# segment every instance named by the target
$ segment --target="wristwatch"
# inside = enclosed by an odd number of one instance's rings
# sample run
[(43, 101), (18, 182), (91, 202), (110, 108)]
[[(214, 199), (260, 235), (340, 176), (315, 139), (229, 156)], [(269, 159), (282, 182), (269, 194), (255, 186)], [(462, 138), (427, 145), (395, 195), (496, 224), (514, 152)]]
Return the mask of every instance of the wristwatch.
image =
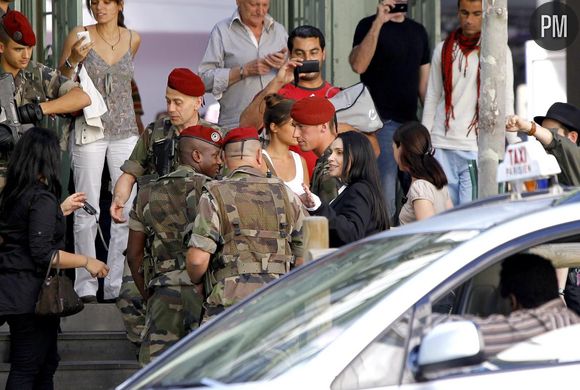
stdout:
[(70, 69), (73, 69), (74, 67), (69, 60), (69, 59), (68, 57), (65, 61), (64, 65), (66, 65), (64, 66)]
[(244, 75), (244, 70), (243, 65), (240, 65), (240, 79), (243, 80), (245, 76)]

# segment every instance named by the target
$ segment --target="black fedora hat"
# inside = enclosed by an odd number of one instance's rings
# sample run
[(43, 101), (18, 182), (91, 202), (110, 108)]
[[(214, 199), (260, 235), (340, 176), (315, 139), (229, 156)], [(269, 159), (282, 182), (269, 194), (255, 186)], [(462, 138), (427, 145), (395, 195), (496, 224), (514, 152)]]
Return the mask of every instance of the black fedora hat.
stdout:
[(557, 102), (552, 105), (549, 109), (545, 116), (538, 116), (534, 118), (535, 123), (541, 124), (544, 119), (550, 119), (555, 120), (559, 122), (568, 129), (573, 131), (580, 132), (580, 110), (574, 106), (568, 103)]

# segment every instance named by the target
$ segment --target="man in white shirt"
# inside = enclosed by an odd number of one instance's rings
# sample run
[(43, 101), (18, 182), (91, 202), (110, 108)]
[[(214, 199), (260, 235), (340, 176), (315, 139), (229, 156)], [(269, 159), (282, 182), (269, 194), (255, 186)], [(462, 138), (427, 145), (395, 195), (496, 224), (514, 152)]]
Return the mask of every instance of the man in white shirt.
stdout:
[(241, 112), (250, 103), (254, 96), (270, 82), (280, 67), (285, 63), (287, 50), (286, 46), (288, 34), (283, 26), (272, 18), (268, 13), (270, 0), (237, 0), (237, 9), (232, 16), (217, 23), (212, 30), (206, 50), (198, 71), (205, 84), (206, 92), (211, 92), (220, 103), (219, 125), (227, 131), (238, 126)]
[[(478, 156), (477, 138), (478, 134), (478, 105), (480, 78), (479, 66), (480, 46), (480, 37), (483, 13), (481, 0), (458, 0), (458, 14), (460, 27), (449, 35), (445, 41), (438, 44), (434, 51), (425, 101), (422, 123), (430, 130), (433, 145), (436, 150), (435, 156), (442, 166), (447, 176), (450, 195), (454, 205), (471, 202), (473, 189), (471, 171)], [(513, 115), (513, 68), (511, 52), (506, 44), (506, 115)]]

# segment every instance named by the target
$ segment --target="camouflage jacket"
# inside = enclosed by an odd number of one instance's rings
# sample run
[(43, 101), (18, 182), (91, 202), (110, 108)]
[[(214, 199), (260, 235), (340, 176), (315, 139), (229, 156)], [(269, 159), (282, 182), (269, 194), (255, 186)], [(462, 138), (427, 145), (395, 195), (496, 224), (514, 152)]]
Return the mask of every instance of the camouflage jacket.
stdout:
[(137, 200), (130, 214), (129, 226), (131, 230), (142, 232), (146, 234), (153, 268), (151, 279), (146, 281), (147, 287), (164, 286), (191, 285), (191, 282), (185, 270), (185, 254), (188, 248), (184, 239), (186, 228), (193, 223), (197, 214), (197, 207), (203, 186), (211, 178), (196, 172), (191, 166), (179, 166), (175, 171), (154, 181), (142, 187), (138, 193)]
[(332, 152), (330, 146), (324, 151), (323, 155), (318, 158), (312, 175), (311, 192), (319, 196), (322, 202), (329, 203), (338, 196), (338, 190), (341, 186), (339, 180), (335, 177), (328, 175), (328, 159)]
[(189, 245), (213, 254), (206, 277), (206, 293), (210, 292), (206, 303), (217, 306), (230, 306), (263, 285), (287, 272), (296, 257), (303, 257), (302, 225), (307, 213), (298, 197), (277, 177), (268, 178), (259, 170), (249, 167), (243, 167), (230, 172), (223, 181), (206, 184), (198, 207), (198, 211)]
[[(17, 107), (30, 103), (39, 103), (54, 99), (65, 94), (74, 87), (78, 86), (78, 84), (61, 75), (59, 71), (50, 68), (42, 64), (31, 61), (26, 69), (21, 70), (15, 77), (15, 99)], [(5, 174), (8, 156), (0, 156), (0, 191), (3, 187), (2, 182)], [(6, 72), (0, 68), (0, 75)], [(25, 129), (31, 127), (31, 125), (24, 125)]]
[[(175, 170), (179, 165), (177, 149), (178, 144), (177, 139), (180, 133), (178, 129), (172, 125), (168, 117), (164, 117), (154, 122), (150, 123), (140, 136), (128, 160), (120, 167), (123, 172), (130, 174), (137, 178), (142, 176), (158, 174), (156, 163), (156, 156), (154, 152), (154, 145), (161, 142), (167, 141), (173, 143), (173, 155), (169, 156), (171, 168), (169, 171)], [(199, 118), (199, 124), (205, 126), (212, 127), (221, 132), (222, 130), (216, 125)]]

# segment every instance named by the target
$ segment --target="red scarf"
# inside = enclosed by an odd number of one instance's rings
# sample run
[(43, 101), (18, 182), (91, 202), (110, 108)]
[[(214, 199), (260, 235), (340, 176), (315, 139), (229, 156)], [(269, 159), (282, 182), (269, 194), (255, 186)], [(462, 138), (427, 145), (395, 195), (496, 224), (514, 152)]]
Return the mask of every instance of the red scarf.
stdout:
[[(445, 131), (447, 132), (451, 118), (455, 119), (452, 101), (453, 79), (453, 62), (459, 55), (458, 67), (460, 72), (462, 71), (465, 78), (468, 65), (468, 57), (471, 52), (480, 49), (479, 43), (480, 37), (480, 33), (468, 38), (462, 34), (461, 27), (449, 34), (444, 43), (442, 49), (442, 71), (443, 85), (445, 96), (445, 111), (446, 115), (445, 124)], [(479, 117), (478, 109), (480, 82), (480, 72), (478, 66), (477, 85), (477, 99), (474, 117), (469, 125), (467, 135), (474, 129), (477, 135), (478, 130), (477, 126)], [(465, 60), (465, 65), (463, 68), (463, 60)]]

